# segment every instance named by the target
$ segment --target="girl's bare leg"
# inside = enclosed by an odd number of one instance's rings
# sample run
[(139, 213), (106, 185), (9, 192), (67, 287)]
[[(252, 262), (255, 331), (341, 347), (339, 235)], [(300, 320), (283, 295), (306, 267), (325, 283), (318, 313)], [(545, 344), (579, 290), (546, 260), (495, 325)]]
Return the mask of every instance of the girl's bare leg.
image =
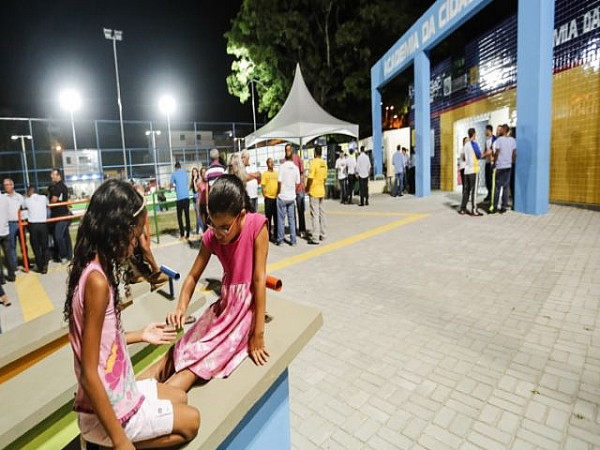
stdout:
[(187, 394), (183, 391), (174, 387), (161, 383), (157, 383), (157, 394), (159, 399), (163, 399), (171, 401), (172, 404), (182, 404), (187, 405), (188, 401)]
[(136, 442), (135, 445), (136, 448), (166, 448), (178, 446), (192, 440), (197, 434), (200, 424), (200, 413), (196, 408), (181, 404), (173, 404), (173, 413), (174, 415), (173, 430), (171, 434), (144, 441)]
[(139, 243), (141, 248), (143, 252), (144, 258), (150, 265), (154, 274), (159, 271), (158, 265), (154, 257), (150, 247), (150, 243), (147, 237), (142, 233), (139, 238)]
[(174, 361), (173, 356), (174, 346), (172, 346), (166, 354), (158, 361), (149, 367), (143, 372), (138, 376), (138, 380), (152, 378), (156, 379), (160, 383), (165, 383), (175, 372)]
[(188, 369), (185, 369), (181, 371), (172, 375), (166, 382), (167, 385), (181, 390), (186, 392), (189, 391), (194, 384), (198, 379), (196, 375)]

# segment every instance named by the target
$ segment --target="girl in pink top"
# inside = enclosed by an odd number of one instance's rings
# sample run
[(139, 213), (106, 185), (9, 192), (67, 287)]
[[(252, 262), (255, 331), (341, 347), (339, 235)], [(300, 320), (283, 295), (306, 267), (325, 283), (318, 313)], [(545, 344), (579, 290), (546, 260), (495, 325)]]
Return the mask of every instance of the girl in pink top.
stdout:
[(150, 379), (136, 382), (126, 344), (144, 341), (155, 345), (168, 344), (176, 338), (175, 330), (161, 323), (154, 323), (139, 331), (123, 334), (120, 321), (120, 299), (118, 286), (121, 278), (121, 265), (132, 253), (143, 230), (147, 215), (144, 199), (129, 183), (112, 179), (105, 182), (94, 193), (78, 230), (73, 261), (69, 271), (67, 296), (64, 309), (65, 318), (69, 323), (69, 338), (73, 350), (78, 389), (74, 404), (80, 430), (85, 440), (99, 445), (121, 449), (132, 449), (134, 441), (139, 448), (163, 448), (185, 443), (196, 435), (199, 425), (199, 412), (188, 405), (185, 393)]
[(183, 285), (176, 311), (167, 315), (167, 323), (182, 328), (184, 323), (189, 302), (199, 279), (213, 254), (217, 256), (224, 269), (220, 299), (213, 303), (166, 356), (147, 372), (152, 375), (161, 380), (168, 380), (166, 384), (188, 391), (197, 379), (226, 378), (249, 355), (256, 364), (265, 364), (269, 356), (264, 341), (266, 282), (266, 263), (268, 247), (268, 235), (265, 216), (248, 212), (249, 201), (242, 181), (234, 175), (222, 175), (211, 188), (208, 201), (209, 229), (203, 236), (201, 249)]

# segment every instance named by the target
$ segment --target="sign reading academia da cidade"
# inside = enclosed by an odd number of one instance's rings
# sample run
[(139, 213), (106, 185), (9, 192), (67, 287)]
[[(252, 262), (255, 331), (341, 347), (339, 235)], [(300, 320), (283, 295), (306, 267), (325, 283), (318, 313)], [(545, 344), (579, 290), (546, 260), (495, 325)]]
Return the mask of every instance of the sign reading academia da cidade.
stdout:
[(420, 50), (428, 50), (449, 34), (465, 20), (493, 0), (438, 0), (396, 43), (383, 57), (383, 77), (385, 81), (411, 61), (413, 56)]

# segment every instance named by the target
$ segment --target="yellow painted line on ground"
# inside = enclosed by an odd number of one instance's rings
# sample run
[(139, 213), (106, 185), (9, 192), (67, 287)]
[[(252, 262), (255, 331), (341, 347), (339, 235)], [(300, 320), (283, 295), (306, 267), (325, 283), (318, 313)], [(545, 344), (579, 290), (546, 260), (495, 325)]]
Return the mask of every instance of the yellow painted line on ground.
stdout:
[(358, 242), (390, 231), (401, 226), (420, 220), (428, 216), (427, 214), (411, 214), (410, 216), (370, 230), (362, 232), (341, 240), (334, 242), (330, 244), (322, 245), (313, 250), (278, 261), (267, 265), (267, 272), (269, 273), (303, 262), (332, 251), (354, 244)]
[[(428, 216), (428, 214), (364, 211), (328, 211), (327, 214), (336, 215), (354, 215), (372, 217), (404, 217), (401, 219), (393, 222), (349, 237), (326, 245), (321, 245), (313, 250), (272, 263), (267, 265), (268, 273), (303, 262), (321, 255), (353, 244), (360, 241), (392, 230), (396, 228), (416, 221)], [(25, 322), (33, 319), (53, 310), (54, 306), (48, 297), (36, 274), (31, 273), (17, 278), (17, 290)], [(179, 244), (187, 244), (183, 241), (175, 240), (154, 246), (160, 248), (167, 247)], [(48, 273), (54, 273), (67, 269), (67, 264), (51, 268)], [(195, 292), (210, 292), (202, 287)]]
[(355, 212), (349, 211), (336, 210), (332, 211), (328, 210), (325, 215), (354, 215), (361, 216), (384, 217), (400, 217), (411, 216), (415, 213), (403, 213), (381, 212), (353, 211)]
[(37, 274), (19, 275), (16, 280), (15, 285), (24, 320), (26, 322), (43, 315), (54, 310), (54, 306), (42, 285)]

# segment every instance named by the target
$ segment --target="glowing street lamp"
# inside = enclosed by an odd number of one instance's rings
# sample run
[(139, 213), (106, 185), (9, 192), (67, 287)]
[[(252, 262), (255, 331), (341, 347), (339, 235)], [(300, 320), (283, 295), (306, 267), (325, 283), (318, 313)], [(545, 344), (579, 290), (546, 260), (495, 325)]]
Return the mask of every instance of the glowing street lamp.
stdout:
[(145, 133), (146, 136), (151, 136), (151, 140), (152, 144), (154, 158), (155, 180), (156, 180), (157, 188), (160, 186), (159, 179), (157, 159), (156, 138), (156, 136), (160, 136), (162, 131), (158, 130), (147, 130)]
[(69, 111), (71, 120), (73, 138), (74, 146), (74, 150), (77, 150), (77, 146), (75, 129), (74, 122), (74, 111), (79, 109), (81, 106), (81, 98), (78, 92), (71, 89), (61, 91), (59, 98), (60, 103), (63, 108)]
[(117, 54), (116, 41), (123, 41), (123, 31), (104, 28), (103, 29), (105, 39), (112, 40), (113, 46), (114, 61), (116, 77), (117, 92), (117, 96), (119, 111), (121, 135), (123, 156), (123, 163), (125, 171), (125, 178), (128, 178), (127, 167), (127, 163), (124, 133), (123, 116), (121, 96)]
[(172, 147), (171, 138), (170, 115), (175, 109), (176, 104), (174, 99), (170, 96), (162, 96), (159, 101), (159, 107), (162, 112), (166, 114), (168, 133), (168, 145), (170, 156), (171, 169), (174, 165)]
[(33, 140), (31, 135), (12, 135), (11, 140), (15, 141), (20, 139), (21, 141), (21, 145), (23, 158), (24, 170), (25, 171), (27, 187), (29, 187), (30, 183), (26, 153), (25, 144), (25, 139), (29, 140)]

